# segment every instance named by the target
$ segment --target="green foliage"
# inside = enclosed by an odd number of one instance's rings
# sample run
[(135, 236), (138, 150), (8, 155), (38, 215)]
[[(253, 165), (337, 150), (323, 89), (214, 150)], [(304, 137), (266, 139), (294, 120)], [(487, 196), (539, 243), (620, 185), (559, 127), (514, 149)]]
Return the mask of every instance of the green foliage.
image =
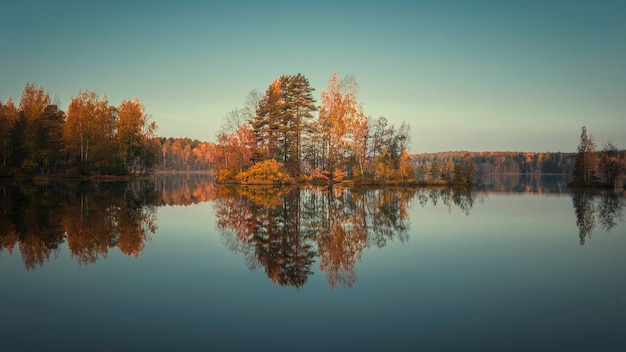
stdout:
[(249, 123), (257, 142), (257, 147), (254, 153), (254, 160), (259, 161), (274, 158), (284, 163), (294, 176), (301, 174), (301, 163), (304, 143), (312, 132), (311, 125), (313, 117), (313, 112), (317, 109), (308, 80), (301, 74), (289, 76), (283, 76), (271, 83), (262, 99), (258, 103), (255, 116)]

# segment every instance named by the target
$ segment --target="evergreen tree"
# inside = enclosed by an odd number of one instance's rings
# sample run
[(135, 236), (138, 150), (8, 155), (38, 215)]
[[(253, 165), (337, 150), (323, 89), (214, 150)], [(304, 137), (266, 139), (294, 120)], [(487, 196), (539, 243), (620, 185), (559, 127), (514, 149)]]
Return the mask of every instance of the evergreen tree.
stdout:
[(302, 74), (298, 73), (297, 75), (281, 77), (281, 83), (283, 95), (284, 106), (283, 123), (286, 128), (286, 140), (292, 148), (292, 150), (285, 149), (286, 153), (292, 155), (292, 160), (295, 161), (295, 176), (299, 175), (302, 171), (302, 165), (301, 165), (304, 143), (310, 136), (312, 132), (312, 121), (314, 117), (313, 113), (317, 110), (312, 93), (313, 89), (306, 78)]
[(260, 161), (273, 158), (285, 164), (292, 174), (297, 175), (301, 173), (301, 163), (303, 151), (303, 145), (312, 131), (311, 125), (315, 109), (315, 101), (312, 95), (313, 88), (311, 88), (307, 79), (301, 73), (293, 76), (282, 76), (279, 80), (274, 80), (259, 103), (255, 116), (250, 122), (251, 128), (257, 139), (257, 148), (254, 159)]
[(254, 159), (256, 162), (274, 158), (280, 160), (285, 159), (280, 156), (280, 138), (281, 136), (280, 125), (283, 113), (283, 104), (281, 92), (281, 85), (280, 81), (275, 79), (268, 88), (265, 94), (259, 103), (254, 119), (250, 123), (257, 140), (257, 147), (255, 151)]

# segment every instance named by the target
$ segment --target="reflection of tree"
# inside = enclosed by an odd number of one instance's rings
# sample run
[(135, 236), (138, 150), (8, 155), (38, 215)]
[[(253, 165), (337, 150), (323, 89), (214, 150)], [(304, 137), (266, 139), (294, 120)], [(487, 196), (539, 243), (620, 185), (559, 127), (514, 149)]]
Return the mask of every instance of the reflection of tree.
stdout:
[(2, 221), (0, 236), (0, 242), (3, 248), (11, 251), (16, 243), (19, 247), (25, 267), (31, 269), (41, 266), (57, 251), (64, 238), (64, 232), (60, 222), (59, 209), (56, 205), (55, 199), (56, 191), (48, 187), (30, 184), (18, 185), (3, 186), (3, 199), (1, 212), (5, 215)]
[(575, 192), (573, 195), (573, 207), (574, 205), (577, 220), (576, 222), (579, 229), (580, 245), (584, 245), (586, 237), (590, 237), (595, 226), (595, 209), (592, 195), (588, 192)]
[(17, 243), (26, 268), (31, 269), (43, 265), (65, 240), (71, 254), (82, 264), (89, 264), (106, 257), (109, 249), (117, 246), (124, 254), (137, 256), (142, 249), (149, 233), (156, 232), (156, 208), (152, 205), (156, 202), (155, 191), (144, 182), (124, 183), (86, 183), (78, 184), (54, 183), (44, 186), (35, 186), (27, 183), (1, 186), (3, 195), (0, 212), (2, 216), (0, 228), (0, 249), (5, 248), (10, 252)]
[(215, 210), (218, 228), (222, 233), (225, 242), (230, 249), (242, 252), (247, 258), (248, 265), (252, 270), (261, 265), (271, 280), (276, 283), (298, 287), (302, 286), (312, 273), (311, 268), (315, 254), (312, 243), (304, 231), (300, 231), (299, 214), (300, 193), (297, 189), (287, 192), (283, 189), (268, 187), (249, 187), (241, 188), (237, 191), (233, 188), (220, 187), (215, 205)]
[(158, 204), (161, 205), (189, 205), (213, 200), (215, 196), (215, 185), (207, 174), (159, 174), (152, 177), (152, 181), (155, 185), (155, 190), (162, 196)]
[(367, 210), (363, 195), (340, 188), (336, 188), (331, 192), (319, 193), (320, 201), (307, 211), (306, 215), (311, 217), (306, 218), (305, 222), (311, 224), (316, 236), (320, 260), (320, 268), (326, 275), (327, 282), (331, 288), (335, 288), (339, 282), (350, 288), (357, 278), (355, 265), (361, 258), (362, 251), (367, 245), (367, 241), (365, 215)]
[(622, 211), (624, 204), (624, 197), (621, 196), (611, 191), (604, 190), (600, 191), (582, 190), (578, 190), (572, 193), (572, 199), (576, 217), (576, 223), (579, 230), (580, 246), (584, 245), (586, 238), (590, 238), (596, 226), (596, 219), (598, 219), (602, 229), (609, 232), (617, 225), (616, 219), (622, 219)]
[(251, 188), (220, 190), (218, 198), (214, 204), (218, 228), (228, 249), (244, 253), (250, 269), (262, 266), (271, 280), (282, 285), (301, 287), (312, 273), (311, 266), (316, 255), (320, 257), (320, 268), (325, 274), (329, 285), (334, 289), (339, 283), (349, 288), (356, 280), (356, 263), (360, 261), (363, 250), (372, 245), (382, 247), (390, 240), (398, 238), (402, 241), (407, 241), (408, 218), (406, 208), (415, 192), (404, 190), (353, 190), (336, 187), (331, 190), (324, 188), (311, 188), (276, 192), (275, 188), (258, 188)]
[(429, 200), (429, 198), (433, 206), (437, 206), (440, 199), (447, 208), (451, 212), (453, 205), (459, 208), (464, 214), (469, 215), (470, 211), (477, 199), (481, 199), (479, 194), (471, 188), (463, 187), (444, 187), (442, 188), (435, 188), (423, 189), (418, 192), (417, 198), (421, 206), (425, 207)]
[(624, 197), (618, 196), (618, 194), (614, 192), (609, 191), (605, 191), (605, 195), (601, 197), (597, 207), (597, 212), (600, 223), (602, 227), (605, 231), (610, 232), (617, 224), (616, 219), (622, 219), (623, 215), (622, 210), (624, 206)]

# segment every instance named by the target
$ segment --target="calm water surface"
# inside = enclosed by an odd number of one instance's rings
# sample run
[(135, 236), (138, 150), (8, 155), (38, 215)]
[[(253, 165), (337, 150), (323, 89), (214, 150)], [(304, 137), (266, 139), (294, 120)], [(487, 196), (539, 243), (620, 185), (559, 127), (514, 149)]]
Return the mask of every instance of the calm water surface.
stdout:
[(492, 183), (485, 189), (471, 192), (447, 189), (331, 189), (222, 188), (198, 178), (159, 178), (147, 183), (53, 184), (45, 186), (7, 182), (0, 184), (0, 337), (3, 351), (59, 350), (78, 351), (143, 350), (297, 350), (558, 351), (623, 351), (626, 345), (626, 226), (623, 219), (624, 195), (601, 192), (569, 192), (560, 179), (516, 178)]

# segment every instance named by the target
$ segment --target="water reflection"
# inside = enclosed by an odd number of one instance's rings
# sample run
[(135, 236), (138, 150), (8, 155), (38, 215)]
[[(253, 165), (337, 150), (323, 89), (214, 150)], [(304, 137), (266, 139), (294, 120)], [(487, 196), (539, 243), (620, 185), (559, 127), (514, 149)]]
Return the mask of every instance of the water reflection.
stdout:
[(356, 265), (361, 259), (364, 249), (371, 247), (383, 247), (390, 241), (408, 242), (409, 219), (407, 209), (412, 200), (417, 197), (425, 207), (424, 199), (430, 200), (434, 206), (441, 200), (449, 208), (455, 205), (468, 215), (475, 200), (475, 193), (465, 189), (419, 189), (395, 188), (373, 189), (316, 188), (292, 189), (265, 187), (219, 187), (214, 205), (218, 228), (221, 233), (225, 246), (231, 250), (243, 254), (251, 271), (262, 268), (274, 283), (298, 287), (303, 286), (313, 272), (311, 266), (319, 257), (319, 268), (323, 272), (330, 287), (334, 288), (340, 285), (350, 288), (357, 279)]
[(584, 245), (586, 240), (591, 236), (598, 224), (603, 231), (611, 232), (623, 218), (624, 198), (622, 194), (608, 190), (576, 190), (572, 192), (572, 201), (576, 216), (576, 223), (579, 230), (580, 246)]
[(426, 206), (430, 202), (433, 206), (437, 206), (440, 201), (448, 208), (449, 212), (451, 212), (453, 207), (458, 207), (465, 215), (469, 215), (471, 209), (476, 201), (482, 202), (484, 199), (483, 195), (484, 194), (470, 188), (454, 188), (445, 187), (441, 188), (420, 189), (417, 193), (416, 197), (422, 208)]
[(17, 244), (26, 268), (31, 269), (42, 266), (54, 255), (58, 254), (60, 245), (66, 242), (71, 255), (81, 264), (89, 264), (106, 257), (111, 248), (116, 247), (124, 254), (137, 257), (144, 247), (145, 243), (156, 230), (156, 194), (150, 183), (143, 182), (123, 183), (53, 183), (41, 186), (26, 182), (0, 185), (2, 200), (0, 204), (0, 251), (12, 252)]
[[(157, 206), (184, 206), (204, 202), (213, 202), (217, 227), (226, 248), (242, 255), (250, 270), (263, 270), (272, 282), (286, 286), (302, 287), (317, 268), (324, 274), (330, 288), (351, 287), (358, 278), (356, 267), (365, 249), (375, 247), (382, 248), (392, 241), (407, 243), (409, 239), (409, 224), (408, 207), (413, 203), (422, 207), (445, 207), (451, 213), (456, 209), (468, 216), (476, 205), (485, 201), (494, 192), (561, 193), (561, 182), (536, 183), (532, 177), (525, 181), (511, 183), (511, 188), (501, 186), (509, 181), (501, 181), (496, 189), (421, 188), (417, 189), (401, 188), (368, 189), (322, 188), (227, 187), (216, 185), (202, 175), (160, 176), (144, 182), (52, 182), (46, 185), (36, 185), (31, 182), (15, 182), (0, 184), (0, 251), (13, 252), (17, 247), (27, 269), (38, 268), (60, 253), (60, 248), (66, 245), (72, 258), (80, 264), (90, 264), (107, 257), (111, 249), (116, 248), (125, 255), (138, 256), (157, 229)], [(595, 230), (613, 231), (623, 219), (624, 195), (606, 191), (570, 191), (581, 245), (585, 244)]]
[(571, 180), (569, 175), (553, 175), (531, 174), (520, 175), (516, 174), (493, 174), (482, 177), (483, 190), (487, 192), (503, 192), (524, 193), (547, 194), (555, 194), (570, 193), (567, 183)]
[(320, 268), (325, 274), (329, 285), (333, 288), (339, 284), (349, 287), (356, 281), (355, 263), (360, 260), (363, 250), (369, 246), (384, 247), (387, 242), (392, 240), (407, 241), (408, 218), (406, 208), (416, 191), (404, 189), (385, 189), (355, 190), (336, 187), (332, 190), (324, 188), (286, 189), (267, 187), (220, 187), (214, 204), (218, 227), (228, 249), (244, 254), (251, 271), (261, 267), (273, 282), (283, 285), (299, 287), (305, 284), (313, 272), (312, 268), (315, 258), (319, 256)]

